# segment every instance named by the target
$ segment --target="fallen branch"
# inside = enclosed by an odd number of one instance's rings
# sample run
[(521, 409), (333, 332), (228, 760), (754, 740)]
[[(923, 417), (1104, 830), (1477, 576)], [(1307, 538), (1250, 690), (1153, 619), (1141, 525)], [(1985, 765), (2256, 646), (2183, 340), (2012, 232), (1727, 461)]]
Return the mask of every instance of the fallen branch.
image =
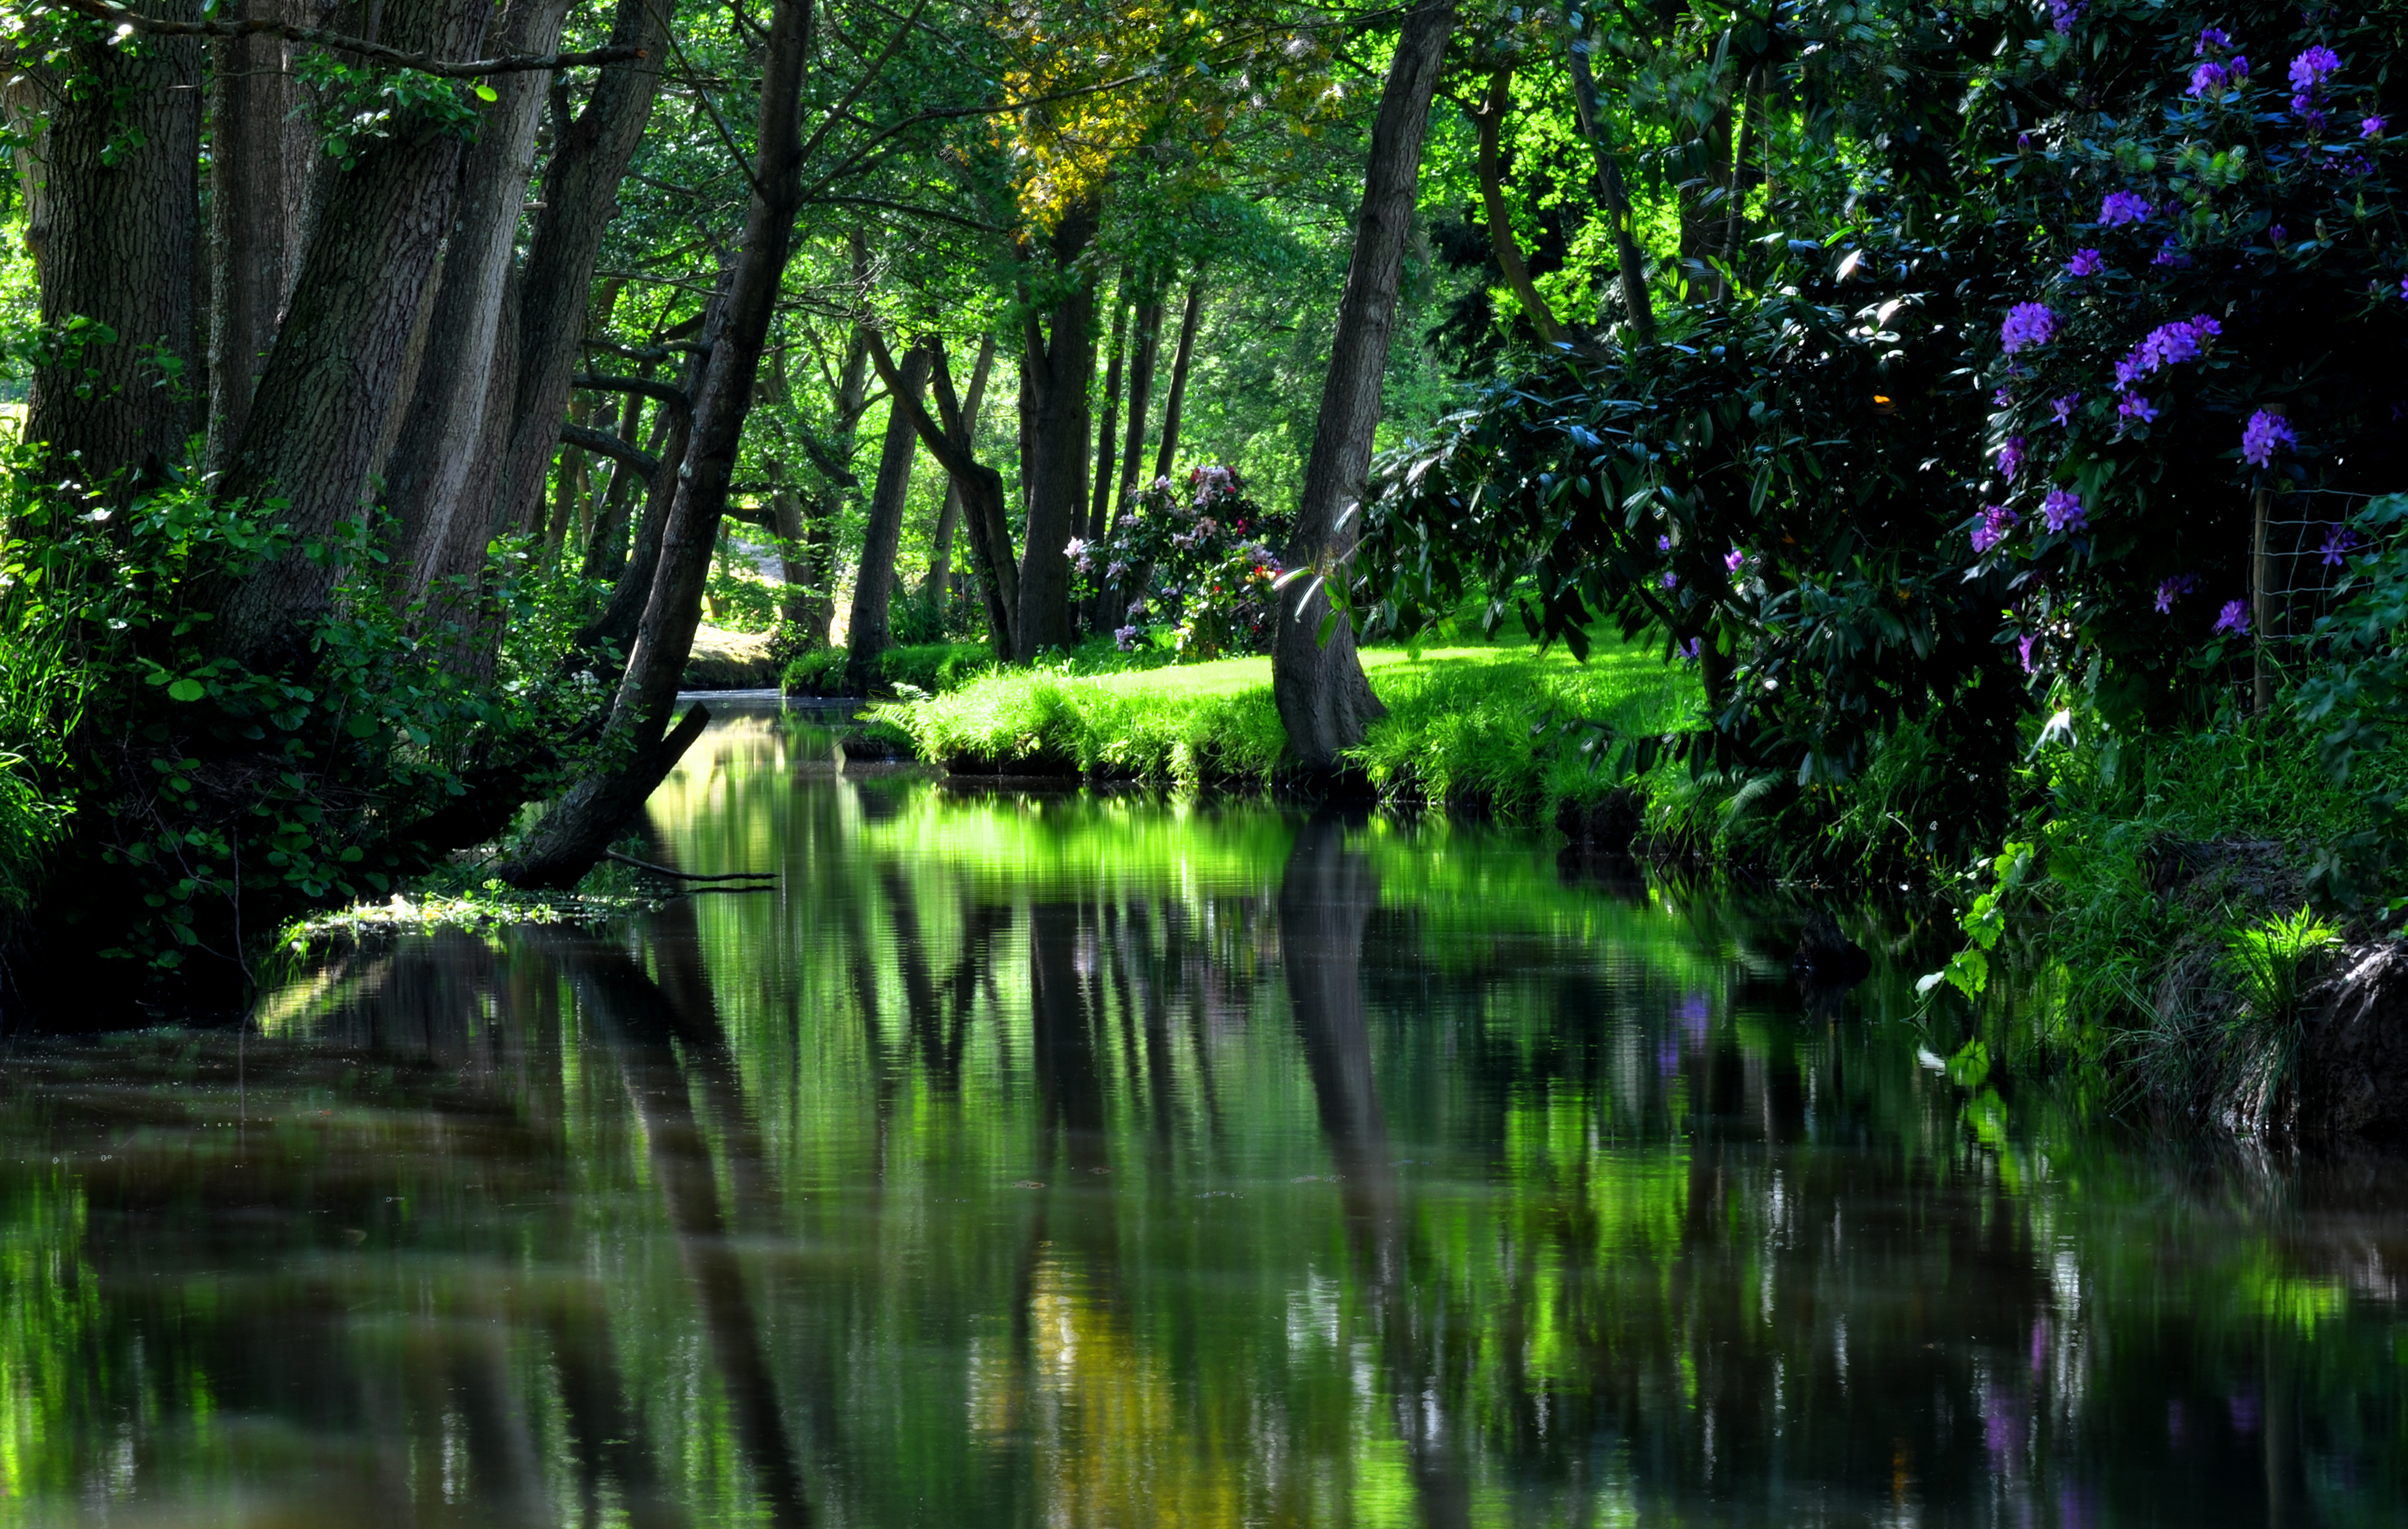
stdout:
[(472, 78), (507, 73), (544, 71), (638, 60), (647, 56), (644, 49), (618, 45), (582, 51), (509, 55), (486, 60), (452, 61), (409, 53), (360, 37), (265, 19), (232, 21), (176, 21), (148, 16), (108, 0), (55, 0), (64, 8), (126, 30), (161, 36), (236, 38), (264, 35), (342, 52), (441, 78)]
[(677, 870), (612, 850), (605, 850), (605, 858), (655, 874), (682, 880), (711, 882), (766, 879), (775, 879), (778, 873), (753, 872), (713, 874), (689, 873)]

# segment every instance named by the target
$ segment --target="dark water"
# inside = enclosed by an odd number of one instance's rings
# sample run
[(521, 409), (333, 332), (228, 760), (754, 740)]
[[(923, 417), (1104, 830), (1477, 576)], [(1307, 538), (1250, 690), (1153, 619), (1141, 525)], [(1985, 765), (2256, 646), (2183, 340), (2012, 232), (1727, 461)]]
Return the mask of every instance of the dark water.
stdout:
[(717, 729), (652, 806), (660, 852), (693, 869), (778, 868), (774, 893), (698, 895), (628, 928), (417, 936), (358, 950), (279, 990), (248, 1033), (11, 1045), (0, 1062), (0, 1524), (801, 1523), (880, 1525), (2394, 1524), (2408, 1517), (2403, 1175), (2376, 1158), (2298, 1163), (2080, 1123), (2044, 1091), (1942, 1073), (1911, 1011), (1912, 958), (1886, 956), (1837, 1018), (1809, 1018), (1784, 970), (1799, 914), (1565, 876), (1549, 849), (1513, 835), (1052, 795), (952, 793), (916, 777), (837, 778), (770, 716)]

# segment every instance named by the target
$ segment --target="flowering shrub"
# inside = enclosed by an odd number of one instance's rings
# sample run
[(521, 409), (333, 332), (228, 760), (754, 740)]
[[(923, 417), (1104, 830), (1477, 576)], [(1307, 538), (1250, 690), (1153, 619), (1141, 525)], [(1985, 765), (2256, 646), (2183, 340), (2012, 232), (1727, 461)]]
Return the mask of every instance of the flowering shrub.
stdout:
[(1268, 648), (1277, 603), (1271, 587), (1283, 570), (1273, 548), (1287, 538), (1286, 519), (1269, 514), (1247, 495), (1240, 474), (1224, 464), (1194, 468), (1181, 484), (1159, 477), (1134, 495), (1106, 536), (1092, 544), (1074, 539), (1068, 547), (1080, 597), (1099, 599), (1123, 650), (1168, 644), (1181, 662), (1201, 661)]

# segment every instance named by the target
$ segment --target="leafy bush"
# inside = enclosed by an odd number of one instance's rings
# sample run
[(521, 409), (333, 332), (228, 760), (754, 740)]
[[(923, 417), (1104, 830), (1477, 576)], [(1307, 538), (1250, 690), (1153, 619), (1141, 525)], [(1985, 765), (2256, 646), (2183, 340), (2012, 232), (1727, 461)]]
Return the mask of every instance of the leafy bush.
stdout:
[(1277, 601), (1272, 589), (1283, 569), (1273, 548), (1288, 535), (1288, 518), (1269, 514), (1247, 495), (1240, 474), (1224, 464), (1192, 469), (1182, 486), (1159, 477), (1134, 496), (1108, 535), (1095, 545), (1074, 541), (1070, 548), (1079, 597), (1102, 601), (1123, 650), (1156, 644), (1170, 646), (1179, 662), (1201, 662), (1267, 649)]
[[(954, 689), (971, 678), (996, 666), (992, 650), (982, 644), (967, 642), (924, 644), (891, 647), (880, 657), (881, 686), (891, 692), (906, 687), (930, 693)], [(848, 650), (838, 648), (809, 651), (796, 656), (786, 665), (781, 684), (787, 694), (819, 696), (848, 695), (846, 681)]]

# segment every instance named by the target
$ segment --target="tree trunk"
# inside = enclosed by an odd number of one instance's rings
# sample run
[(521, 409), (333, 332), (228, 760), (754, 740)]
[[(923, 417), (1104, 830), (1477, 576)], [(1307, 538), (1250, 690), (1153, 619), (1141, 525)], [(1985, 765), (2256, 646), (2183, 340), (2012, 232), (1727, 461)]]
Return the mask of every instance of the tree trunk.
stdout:
[(1123, 289), (1114, 305), (1105, 386), (1103, 416), (1097, 434), (1097, 452), (1093, 496), (1082, 536), (1091, 540), (1101, 536), (1110, 523), (1118, 461), (1120, 421), (1128, 310), (1127, 277), (1124, 273)]
[(1027, 526), (1019, 580), (1019, 607), (1014, 634), (1014, 657), (1025, 664), (1044, 650), (1070, 646), (1068, 540), (1081, 519), (1086, 497), (1095, 346), (1093, 285), (1076, 267), (1096, 231), (1096, 208), (1083, 204), (1065, 211), (1054, 231), (1051, 252), (1054, 271), (1073, 284), (1046, 315), (1044, 343), (1038, 346), (1034, 322), (1022, 368), (1034, 384), (1033, 460), (1023, 461), (1023, 474), (1028, 487)]
[[(952, 550), (964, 515), (964, 500), (961, 487), (950, 478), (933, 544), (930, 571), (923, 591), (923, 599), (940, 614), (952, 599)], [(963, 407), (964, 430), (974, 438), (984, 391), (996, 351), (995, 340), (991, 334), (983, 336)]]
[[(880, 678), (880, 663), (891, 641), (891, 609), (900, 534), (917, 448), (909, 410), (898, 399), (891, 400), (879, 465), (867, 514), (864, 543), (849, 617), (846, 679), (849, 692), (867, 696)], [(908, 351), (899, 368), (902, 386), (916, 401), (924, 391), (931, 360), (925, 341)]]
[[(589, 579), (614, 579), (624, 567), (632, 487), (642, 479), (633, 464), (613, 462), (608, 483), (595, 511), (592, 532), (586, 543), (580, 576)], [(642, 424), (645, 395), (631, 391), (624, 401), (618, 434), (623, 440), (635, 441)], [(657, 461), (665, 428), (666, 405), (655, 415), (648, 453)], [(638, 375), (649, 379), (654, 364), (647, 361)], [(777, 464), (771, 464), (772, 479), (781, 476)]]
[(933, 390), (940, 414), (933, 420), (916, 396), (899, 387), (900, 374), (882, 336), (873, 332), (869, 336), (869, 354), (888, 392), (906, 406), (919, 437), (963, 492), (965, 518), (997, 657), (1010, 663), (1017, 650), (1018, 573), (1013, 561), (1004, 484), (999, 472), (975, 460), (967, 416), (956, 400), (942, 340), (931, 339)]
[(1651, 297), (1645, 282), (1643, 256), (1637, 242), (1632, 212), (1619, 163), (1596, 90), (1590, 64), (1591, 31), (1583, 29), (1571, 36), (1567, 49), (1579, 130), (1590, 146), (1598, 173), (1599, 193), (1612, 232), (1626, 311), (1635, 336), (1641, 345), (1654, 342), (1656, 325)]
[(1504, 174), (1500, 143), (1500, 128), (1511, 107), (1512, 65), (1508, 64), (1492, 70), (1487, 93), (1480, 107), (1470, 113), (1477, 137), (1477, 173), (1491, 249), (1506, 282), (1545, 346), (1555, 347), (1567, 343), (1569, 336), (1547, 303), (1536, 289), (1518, 247), (1503, 189)]
[[(35, 155), (41, 184), (30, 196), (26, 239), (39, 277), (41, 320), (62, 341), (34, 368), (24, 440), (48, 443), (50, 474), (97, 489), (124, 479), (155, 480), (181, 454), (193, 421), (192, 390), (199, 382), (192, 343), (198, 213), (196, 176), (201, 112), (201, 48), (195, 39), (148, 36), (128, 46), (112, 46), (95, 22), (69, 21), (79, 36), (50, 84), (47, 124)], [(199, 19), (195, 0), (165, 0), (150, 13), (179, 21)], [(113, 339), (89, 330), (64, 332), (73, 318), (106, 325)]]
[(658, 0), (619, 0), (609, 42), (645, 50), (644, 57), (603, 66), (582, 111), (557, 134), (542, 176), (543, 204), (526, 256), (521, 303), (518, 380), (509, 416), (512, 424), (480, 543), (503, 525), (535, 525), (584, 332), (590, 287), (606, 228), (617, 213), (616, 193), (649, 119), (661, 76), (670, 7)]
[(1727, 287), (1716, 263), (1726, 262), (1729, 253), (1724, 242), (1728, 226), (1728, 202), (1734, 192), (1732, 102), (1727, 94), (1715, 103), (1700, 132), (1704, 162), (1699, 175), (1683, 185), (1680, 195), (1681, 258), (1687, 279), (1701, 282), (1705, 299), (1717, 302), (1727, 295)]
[[(435, 263), (450, 224), (461, 145), (430, 113), (397, 111), (390, 136), (363, 145), (356, 164), (337, 176), (321, 215), (328, 236), (310, 238), (289, 309), (219, 489), (226, 503), (272, 493), (285, 500), (294, 550), (233, 584), (221, 604), (213, 636), (218, 652), (257, 668), (300, 658), (306, 625), (327, 607), (336, 570), (304, 550), (360, 516), (376, 454), (396, 407)], [(393, 0), (383, 13), (383, 41), (412, 50), (459, 58), (483, 41), (490, 0)]]
[[(1360, 744), (1369, 723), (1386, 713), (1362, 673), (1350, 621), (1334, 613), (1322, 580), (1347, 579), (1349, 559), (1360, 536), (1359, 505), (1369, 470), (1405, 250), (1410, 238), (1424, 133), (1454, 16), (1453, 0), (1425, 0), (1406, 16), (1378, 107), (1367, 166), (1365, 192), (1299, 505), (1297, 533), (1284, 563), (1294, 576), (1283, 588), (1272, 664), (1274, 695), (1295, 760), (1316, 775), (1336, 770), (1340, 750)], [(1326, 641), (1321, 628), (1333, 616)]]
[[(300, 104), (288, 74), (288, 44), (275, 36), (214, 39), (210, 44), (209, 151), (210, 196), (208, 238), (209, 302), (208, 464), (222, 468), (245, 423), (253, 389), (273, 341), (297, 255), (297, 208), (291, 200), (297, 179), (286, 162), (289, 144), (286, 118)], [(279, 0), (250, 0), (249, 16), (282, 20), (291, 7)]]
[(1158, 479), (1169, 477), (1180, 437), (1182, 408), (1203, 304), (1204, 282), (1200, 274), (1189, 285), (1165, 407), (1161, 437), (1156, 455), (1154, 475)]
[[(578, 635), (578, 647), (590, 649), (606, 643), (624, 651), (633, 644), (650, 601), (665, 533), (690, 447), (695, 410), (688, 405), (667, 400), (658, 413), (663, 444), (655, 456), (662, 464), (648, 490), (632, 547), (603, 613)], [(730, 271), (724, 271), (701, 319), (697, 350), (689, 352), (680, 379), (681, 397), (693, 401), (724, 329)]]
[[(445, 549), (483, 437), (491, 369), (550, 77), (546, 71), (500, 75), (490, 83), (499, 99), (484, 107), (475, 142), (466, 150), (423, 351), (441, 360), (419, 370), (386, 473), (386, 504), (400, 526), (400, 565), (408, 593), (422, 596), (443, 564)], [(496, 52), (546, 53), (557, 46), (567, 0), (511, 0), (499, 23)]]
[(749, 212), (726, 302), (725, 331), (712, 347), (696, 390), (689, 446), (680, 469), (660, 475), (677, 484), (649, 597), (605, 733), (600, 761), (536, 827), (522, 855), (502, 873), (521, 888), (561, 888), (576, 884), (595, 864), (697, 732), (695, 707), (674, 732), (666, 726), (700, 615), (701, 601), (788, 253), (801, 191), (798, 108), (810, 28), (810, 0), (775, 0), (764, 60)]
[(1127, 419), (1121, 456), (1119, 489), (1112, 505), (1113, 515), (1136, 490), (1142, 465), (1154, 378), (1158, 359), (1163, 306), (1159, 292), (1140, 294), (1136, 313), (1136, 329), (1128, 375)]

